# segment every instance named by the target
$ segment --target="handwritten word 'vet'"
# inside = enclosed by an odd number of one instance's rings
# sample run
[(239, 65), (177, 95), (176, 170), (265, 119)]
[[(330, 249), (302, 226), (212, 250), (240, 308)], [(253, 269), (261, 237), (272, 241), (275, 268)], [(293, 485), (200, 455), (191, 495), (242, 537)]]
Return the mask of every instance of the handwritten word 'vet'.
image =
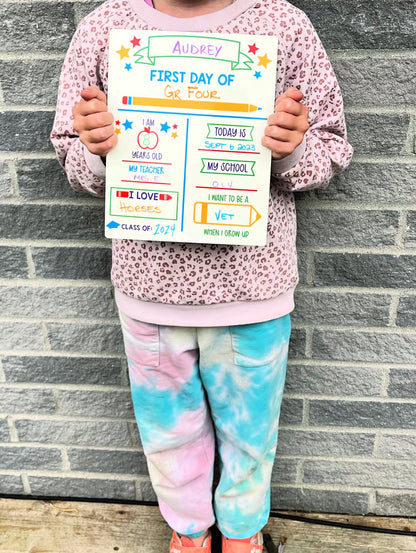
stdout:
[(223, 46), (216, 46), (212, 44), (204, 44), (198, 45), (191, 43), (186, 43), (182, 44), (178, 39), (174, 45), (172, 53), (178, 55), (191, 55), (198, 56), (218, 57), (219, 54)]

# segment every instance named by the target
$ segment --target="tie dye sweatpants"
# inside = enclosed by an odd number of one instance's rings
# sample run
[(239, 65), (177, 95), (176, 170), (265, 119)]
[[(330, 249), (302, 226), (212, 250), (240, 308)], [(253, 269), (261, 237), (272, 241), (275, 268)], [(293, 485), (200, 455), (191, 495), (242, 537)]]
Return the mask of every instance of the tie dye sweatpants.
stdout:
[[(278, 423), (285, 379), (290, 326), (289, 315), (271, 321), (239, 326), (198, 328), (162, 326), (139, 322), (120, 312), (130, 376), (134, 408), (153, 487), (157, 495), (161, 512), (168, 524), (182, 535), (197, 536), (216, 522), (223, 535), (232, 538), (244, 538), (252, 536), (266, 524), (270, 507), (270, 482), (277, 441)], [(212, 498), (212, 486), (216, 438), (220, 462), (220, 479)]]

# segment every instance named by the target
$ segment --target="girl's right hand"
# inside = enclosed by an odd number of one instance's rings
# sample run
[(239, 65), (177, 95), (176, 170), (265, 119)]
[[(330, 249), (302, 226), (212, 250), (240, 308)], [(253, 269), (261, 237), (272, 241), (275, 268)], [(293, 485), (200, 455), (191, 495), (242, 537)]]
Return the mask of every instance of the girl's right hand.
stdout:
[(75, 104), (72, 110), (74, 120), (73, 127), (78, 134), (81, 141), (92, 154), (100, 155), (104, 157), (115, 145), (117, 141), (117, 136), (114, 132), (113, 124), (114, 120), (112, 114), (108, 112), (106, 95), (95, 86), (91, 86), (81, 91), (81, 100)]

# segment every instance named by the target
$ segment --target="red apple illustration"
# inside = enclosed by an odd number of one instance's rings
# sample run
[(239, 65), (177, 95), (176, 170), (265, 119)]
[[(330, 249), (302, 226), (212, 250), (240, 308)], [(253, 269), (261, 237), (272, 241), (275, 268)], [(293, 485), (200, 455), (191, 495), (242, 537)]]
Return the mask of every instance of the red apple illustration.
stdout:
[(155, 149), (158, 144), (158, 137), (157, 132), (151, 131), (150, 127), (144, 127), (144, 130), (139, 133), (137, 137), (137, 141), (140, 148), (152, 150)]

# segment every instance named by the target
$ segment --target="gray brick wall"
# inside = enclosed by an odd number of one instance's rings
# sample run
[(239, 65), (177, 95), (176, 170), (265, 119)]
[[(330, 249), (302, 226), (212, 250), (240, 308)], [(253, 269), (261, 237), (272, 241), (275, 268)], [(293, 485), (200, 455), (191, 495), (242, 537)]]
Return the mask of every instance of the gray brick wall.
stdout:
[[(349, 170), (335, 179), (329, 189), (297, 195), (300, 276), (278, 450), (273, 479), (273, 508), (348, 513), (371, 513), (396, 516), (416, 516), (416, 149), (416, 0), (312, 0), (295, 0), (316, 26), (332, 60), (343, 90), (350, 137), (357, 153)], [(55, 3), (39, 0), (23, 3), (8, 0), (0, 5), (0, 123), (2, 130), (0, 170), (0, 494), (154, 500), (133, 415), (120, 331), (109, 280), (110, 244), (103, 237), (103, 201), (72, 192), (56, 162), (48, 140), (53, 114), (60, 66), (77, 22), (99, 2), (69, 1)]]

